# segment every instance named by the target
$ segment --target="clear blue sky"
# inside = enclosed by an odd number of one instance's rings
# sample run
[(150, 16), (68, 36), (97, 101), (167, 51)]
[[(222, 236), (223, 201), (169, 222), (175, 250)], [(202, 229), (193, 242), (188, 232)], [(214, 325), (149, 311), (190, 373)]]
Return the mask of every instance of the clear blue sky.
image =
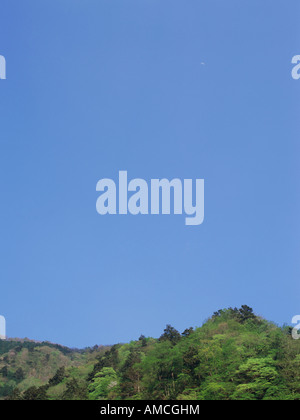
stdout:
[[(300, 313), (299, 216), (300, 212), (299, 125), (300, 82), (291, 78), (291, 57), (300, 53), (299, 0), (187, 0), (2, 0), (0, 16), (0, 53), (7, 59), (7, 81), (0, 81), (0, 185), (1, 193), (0, 244), (1, 314), (7, 318), (7, 335), (51, 341), (77, 347), (128, 341), (141, 335), (159, 336), (168, 322), (181, 331), (190, 326), (198, 326), (217, 309), (249, 304), (260, 314), (280, 324), (291, 321), (292, 316)], [(118, 170), (127, 170), (129, 178), (205, 178), (205, 223), (197, 227), (186, 227), (182, 216), (120, 216), (102, 217), (96, 213), (96, 183), (101, 177), (117, 178)]]

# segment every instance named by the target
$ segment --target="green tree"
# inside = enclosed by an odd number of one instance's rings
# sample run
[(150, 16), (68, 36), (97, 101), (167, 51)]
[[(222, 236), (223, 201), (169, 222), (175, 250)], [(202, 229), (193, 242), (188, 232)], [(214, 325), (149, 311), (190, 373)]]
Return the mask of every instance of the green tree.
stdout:
[(66, 390), (63, 394), (62, 399), (65, 400), (86, 400), (88, 399), (87, 392), (87, 387), (84, 385), (79, 385), (78, 381), (74, 378), (72, 378), (72, 380), (66, 383)]
[(121, 377), (121, 383), (120, 387), (121, 391), (121, 396), (125, 397), (133, 397), (141, 392), (141, 368), (139, 364), (141, 360), (141, 355), (139, 349), (135, 348), (131, 348), (128, 356), (127, 357), (125, 362), (120, 371)]
[(26, 390), (23, 395), (23, 400), (47, 400), (47, 392), (46, 394), (47, 389), (46, 387), (42, 387), (38, 388), (34, 386)]
[(24, 372), (22, 368), (18, 368), (15, 373), (14, 375), (15, 379), (19, 382), (23, 380), (25, 377), (25, 376)]
[(10, 400), (23, 400), (23, 398), (19, 389), (17, 388), (18, 387), (14, 388), (12, 392), (7, 399)]
[(89, 387), (89, 400), (105, 400), (109, 398), (116, 396), (119, 390), (119, 380), (117, 375), (115, 371), (112, 367), (104, 367), (99, 373), (98, 372)]
[(269, 357), (267, 358), (252, 358), (242, 365), (236, 373), (238, 379), (241, 383), (237, 388), (233, 396), (234, 399), (252, 400), (263, 400), (269, 388), (276, 386), (277, 382), (278, 374), (275, 367), (275, 363), (273, 359)]
[(159, 340), (162, 341), (168, 341), (175, 345), (179, 342), (181, 338), (181, 334), (173, 327), (171, 325), (167, 325), (164, 331)]
[(57, 385), (62, 382), (66, 375), (65, 371), (65, 367), (64, 366), (60, 368), (59, 368), (55, 374), (49, 381), (49, 386), (53, 386)]

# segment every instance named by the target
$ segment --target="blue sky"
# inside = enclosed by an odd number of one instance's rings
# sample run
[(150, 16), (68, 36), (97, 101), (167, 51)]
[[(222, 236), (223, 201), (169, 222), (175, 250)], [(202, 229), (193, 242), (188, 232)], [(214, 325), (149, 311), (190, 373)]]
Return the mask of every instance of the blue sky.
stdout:
[[(128, 341), (141, 335), (159, 336), (168, 322), (181, 331), (190, 326), (198, 326), (216, 310), (230, 306), (250, 305), (260, 314), (280, 324), (291, 321), (292, 316), (300, 313), (299, 215), (300, 211), (299, 164), (299, 118), (300, 82), (291, 78), (291, 57), (300, 53), (299, 32), (299, 1), (224, 0), (44, 0), (2, 0), (0, 17), (0, 53), (7, 59), (7, 81), (0, 80), (0, 181), (1, 195), (0, 244), (1, 314), (7, 318), (7, 336), (27, 337), (80, 347)], [(127, 170), (129, 178), (205, 178), (205, 222), (202, 226), (186, 227), (182, 216), (101, 216), (96, 213), (96, 182), (102, 178), (117, 178), (118, 170)]]

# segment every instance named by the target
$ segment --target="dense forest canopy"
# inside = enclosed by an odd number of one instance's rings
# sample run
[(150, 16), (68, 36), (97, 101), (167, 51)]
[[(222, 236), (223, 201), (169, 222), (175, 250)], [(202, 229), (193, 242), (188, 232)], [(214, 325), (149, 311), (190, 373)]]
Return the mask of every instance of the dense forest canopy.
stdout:
[(137, 341), (106, 347), (97, 347), (76, 351), (45, 343), (16, 343), (4, 342), (0, 343), (0, 395), (3, 399), (46, 400), (44, 399), (74, 400), (138, 400), (142, 399), (163, 400), (300, 400), (300, 341), (292, 340), (290, 327), (279, 327), (255, 315), (252, 309), (244, 305), (239, 309), (227, 309), (218, 311), (200, 328), (188, 328), (181, 333), (168, 324), (160, 338), (156, 339), (141, 336)]

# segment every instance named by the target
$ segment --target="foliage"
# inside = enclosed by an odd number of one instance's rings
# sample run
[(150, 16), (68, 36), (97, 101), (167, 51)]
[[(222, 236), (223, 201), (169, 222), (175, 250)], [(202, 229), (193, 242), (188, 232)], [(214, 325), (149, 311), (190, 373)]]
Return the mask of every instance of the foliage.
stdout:
[(115, 371), (112, 367), (104, 367), (100, 372), (96, 374), (96, 375), (89, 387), (90, 395), (90, 400), (105, 400), (109, 398), (112, 398), (117, 395), (119, 382), (118, 377)]
[[(3, 398), (33, 400), (53, 399), (68, 400), (135, 400), (139, 399), (166, 400), (300, 400), (300, 341), (293, 340), (288, 327), (280, 328), (255, 315), (251, 308), (245, 305), (239, 309), (233, 308), (218, 311), (200, 328), (188, 328), (181, 334), (169, 324), (159, 339), (147, 338), (142, 335), (136, 342), (104, 348), (96, 347), (82, 351), (62, 351), (57, 347), (44, 347), (26, 343), (11, 346), (8, 342), (6, 354), (3, 350), (0, 362), (0, 388)], [(52, 366), (47, 375), (41, 376), (42, 366)]]

